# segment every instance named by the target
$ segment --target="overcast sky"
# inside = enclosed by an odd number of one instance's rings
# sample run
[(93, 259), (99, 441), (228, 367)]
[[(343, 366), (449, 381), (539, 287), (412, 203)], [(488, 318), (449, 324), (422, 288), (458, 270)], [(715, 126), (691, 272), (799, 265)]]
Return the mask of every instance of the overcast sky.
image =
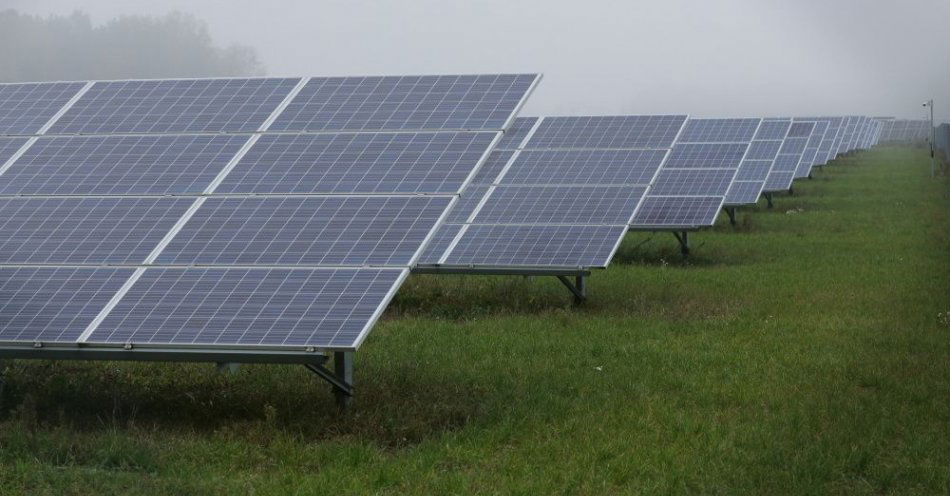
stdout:
[(859, 114), (922, 118), (921, 101), (934, 95), (939, 117), (950, 118), (950, 0), (525, 0), (269, 0), (0, 0), (0, 7), (36, 14), (67, 14), (80, 9), (98, 23), (117, 16), (133, 14), (160, 15), (176, 10), (191, 13), (207, 22), (217, 44), (246, 44), (256, 49), (270, 75), (339, 75), (503, 72), (543, 72), (545, 77), (524, 114), (688, 113), (697, 116)]

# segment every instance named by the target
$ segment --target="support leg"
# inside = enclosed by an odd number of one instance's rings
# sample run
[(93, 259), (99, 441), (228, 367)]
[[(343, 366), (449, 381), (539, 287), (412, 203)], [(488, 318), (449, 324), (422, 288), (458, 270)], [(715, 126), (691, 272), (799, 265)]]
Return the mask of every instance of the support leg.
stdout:
[(344, 389), (334, 386), (333, 391), (338, 405), (342, 410), (347, 408), (352, 404), (353, 364), (353, 352), (334, 352), (334, 363), (333, 363), (335, 375), (343, 381), (348, 387)]
[(728, 207), (724, 207), (724, 209), (727, 214), (729, 218), (731, 226), (735, 226), (737, 224), (736, 219), (736, 212), (735, 207), (730, 207), (726, 206)]
[(586, 299), (586, 275), (577, 275), (573, 284), (567, 276), (559, 275), (556, 278), (573, 294), (575, 303), (578, 304), (583, 303)]
[(682, 232), (673, 232), (674, 235), (679, 242), (681, 247), (681, 254), (685, 257), (689, 255), (688, 232), (684, 231)]
[(774, 205), (773, 204), (772, 192), (767, 192), (763, 194), (767, 201), (767, 208), (771, 209)]
[(790, 186), (788, 190), (788, 194), (790, 195), (794, 195), (794, 190), (793, 186)]

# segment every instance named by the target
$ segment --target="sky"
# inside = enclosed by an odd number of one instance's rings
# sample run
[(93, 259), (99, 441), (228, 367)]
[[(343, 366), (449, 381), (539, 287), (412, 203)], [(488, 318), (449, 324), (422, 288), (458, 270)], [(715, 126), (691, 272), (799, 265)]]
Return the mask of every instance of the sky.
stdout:
[(41, 15), (86, 12), (96, 24), (121, 15), (161, 15), (174, 11), (191, 13), (206, 22), (217, 45), (242, 44), (255, 48), (269, 75), (280, 76), (541, 72), (545, 76), (522, 115), (687, 113), (699, 117), (836, 115), (853, 114), (923, 118), (921, 102), (933, 96), (938, 119), (950, 121), (950, 0), (465, 0), (0, 0), (0, 7)]

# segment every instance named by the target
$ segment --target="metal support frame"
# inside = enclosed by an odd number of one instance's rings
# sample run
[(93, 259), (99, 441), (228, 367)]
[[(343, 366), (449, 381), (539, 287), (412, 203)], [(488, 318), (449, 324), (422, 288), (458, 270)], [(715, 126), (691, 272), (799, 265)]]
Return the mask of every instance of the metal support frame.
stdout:
[(736, 221), (736, 206), (724, 206), (723, 208), (729, 218), (731, 226), (736, 226), (737, 222)]
[(689, 255), (689, 251), (688, 232), (686, 231), (679, 232), (673, 231), (674, 236), (680, 244), (681, 250), (681, 254), (685, 257)]
[(789, 196), (794, 195), (794, 187), (792, 186), (791, 185), (788, 189), (788, 194), (791, 195)]
[(576, 275), (573, 284), (567, 276), (561, 275), (556, 276), (560, 282), (573, 294), (575, 303), (578, 304), (583, 303), (586, 299), (586, 275)]
[(353, 352), (333, 352), (333, 370), (328, 369), (322, 364), (305, 364), (305, 367), (330, 384), (338, 406), (342, 409), (346, 409), (351, 406), (354, 393), (353, 382)]
[(771, 209), (772, 208), (774, 207), (773, 200), (773, 196), (771, 192), (764, 192), (763, 195), (767, 201), (767, 208)]
[(351, 405), (354, 392), (353, 383), (353, 351), (333, 351), (333, 371), (324, 366), (329, 360), (327, 355), (318, 351), (226, 350), (210, 350), (194, 348), (176, 348), (144, 347), (140, 348), (71, 346), (60, 345), (40, 346), (20, 346), (0, 347), (0, 402), (2, 398), (4, 382), (3, 371), (3, 359), (42, 359), (133, 361), (187, 362), (212, 362), (223, 372), (235, 372), (239, 365), (245, 363), (301, 364), (331, 385), (338, 405), (343, 409)]

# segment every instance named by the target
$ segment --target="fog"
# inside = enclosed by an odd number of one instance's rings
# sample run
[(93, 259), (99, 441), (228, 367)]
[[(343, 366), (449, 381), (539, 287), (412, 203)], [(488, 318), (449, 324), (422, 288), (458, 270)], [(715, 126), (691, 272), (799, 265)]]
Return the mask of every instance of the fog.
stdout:
[(859, 114), (922, 118), (921, 101), (934, 96), (939, 117), (950, 117), (950, 3), (946, 0), (671, 0), (629, 1), (501, 0), (467, 1), (425, 0), (383, 1), (347, 0), (317, 1), (201, 0), (0, 0), (0, 7), (37, 15), (66, 15), (80, 9), (98, 24), (123, 15), (164, 15), (174, 11), (189, 13), (206, 22), (212, 40), (223, 48), (234, 44), (252, 47), (268, 75), (337, 75), (500, 72), (543, 72), (544, 79), (524, 114), (687, 113), (697, 116), (729, 116)]

